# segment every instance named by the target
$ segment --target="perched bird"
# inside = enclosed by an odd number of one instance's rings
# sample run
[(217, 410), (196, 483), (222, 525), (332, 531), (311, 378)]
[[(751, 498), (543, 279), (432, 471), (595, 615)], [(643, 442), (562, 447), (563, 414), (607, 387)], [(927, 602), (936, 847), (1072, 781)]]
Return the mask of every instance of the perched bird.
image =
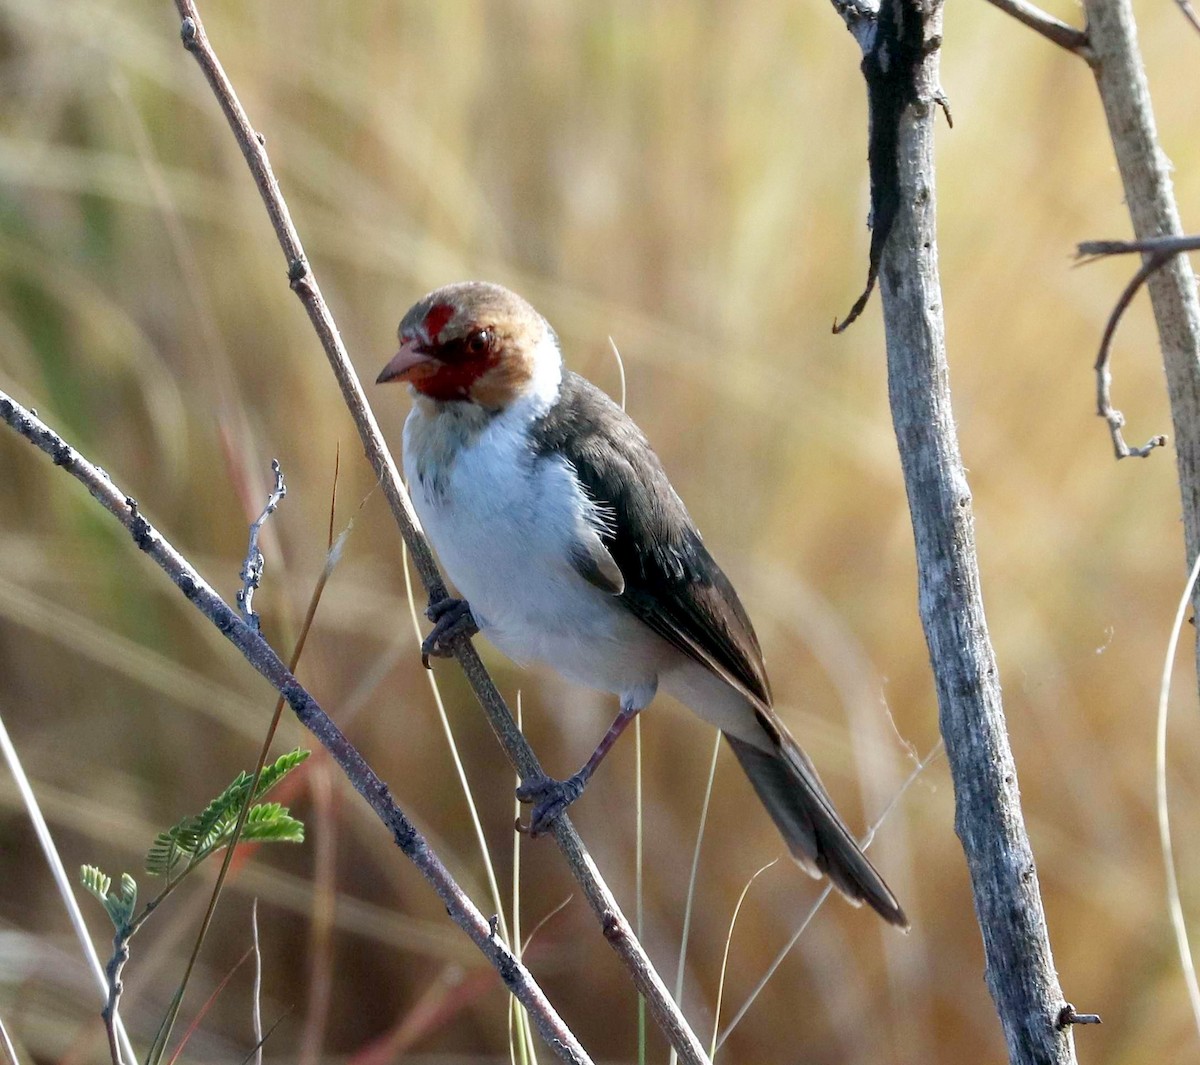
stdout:
[(443, 600), (428, 611), (436, 625), (422, 647), (426, 654), (449, 655), (456, 641), (479, 631), (512, 660), (546, 662), (571, 681), (620, 696), (620, 712), (586, 764), (571, 778), (525, 780), (517, 797), (533, 804), (530, 830), (541, 833), (577, 797), (622, 731), (661, 687), (720, 729), (799, 865), (813, 876), (826, 875), (855, 905), (865, 901), (892, 925), (909, 926), (904, 912), (836, 812), (810, 760), (772, 709), (770, 689), (756, 633), (731, 583), (711, 556), (646, 438), (619, 406), (586, 379), (565, 369), (557, 337), (547, 321), (522, 298), (495, 283), (466, 282), (437, 289), (410, 308), (399, 326), (400, 347), (376, 382), (407, 381), (416, 402), (404, 425), (403, 465), (418, 515), (449, 576), (466, 600)]

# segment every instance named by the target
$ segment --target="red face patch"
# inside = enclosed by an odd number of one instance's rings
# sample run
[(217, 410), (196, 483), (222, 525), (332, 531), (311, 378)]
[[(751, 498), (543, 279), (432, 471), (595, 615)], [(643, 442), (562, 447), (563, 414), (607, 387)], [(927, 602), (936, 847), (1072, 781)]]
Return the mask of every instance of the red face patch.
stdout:
[(430, 342), (436, 343), (442, 330), (454, 315), (455, 311), (453, 307), (448, 304), (436, 304), (426, 315), (423, 322), (423, 327)]

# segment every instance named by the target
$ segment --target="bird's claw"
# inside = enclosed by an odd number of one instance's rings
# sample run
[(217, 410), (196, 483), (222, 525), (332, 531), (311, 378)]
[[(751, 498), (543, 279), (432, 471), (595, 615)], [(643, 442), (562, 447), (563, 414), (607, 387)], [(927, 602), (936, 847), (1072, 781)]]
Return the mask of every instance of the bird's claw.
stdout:
[(516, 797), (521, 803), (534, 803), (528, 826), (518, 824), (518, 829), (534, 838), (548, 831), (561, 814), (584, 793), (585, 781), (578, 774), (562, 781), (545, 776), (535, 777), (522, 782), (516, 790)]
[(455, 645), (461, 640), (469, 638), (479, 631), (467, 601), (448, 597), (430, 603), (426, 610), (426, 615), (434, 624), (433, 628), (421, 644), (422, 663), (426, 669), (430, 669), (429, 657), (452, 657)]

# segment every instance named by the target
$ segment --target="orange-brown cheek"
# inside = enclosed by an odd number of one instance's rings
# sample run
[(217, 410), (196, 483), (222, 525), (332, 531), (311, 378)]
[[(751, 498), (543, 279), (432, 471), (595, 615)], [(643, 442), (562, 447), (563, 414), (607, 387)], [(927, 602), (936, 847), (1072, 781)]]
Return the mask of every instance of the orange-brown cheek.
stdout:
[(527, 360), (510, 357), (498, 363), (489, 369), (476, 380), (470, 390), (470, 398), (479, 405), (490, 408), (501, 408), (522, 394), (527, 388), (532, 377), (532, 365)]

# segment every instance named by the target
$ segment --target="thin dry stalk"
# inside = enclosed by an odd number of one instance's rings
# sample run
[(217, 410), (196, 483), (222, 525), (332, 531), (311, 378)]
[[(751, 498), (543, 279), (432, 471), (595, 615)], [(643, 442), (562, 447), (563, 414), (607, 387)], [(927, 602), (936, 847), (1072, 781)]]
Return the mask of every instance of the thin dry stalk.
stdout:
[[(305, 308), (326, 353), (366, 452), (431, 601), (439, 601), (448, 595), (427, 542), (420, 531), (412, 506), (308, 261), (260, 137), (253, 128), (206, 35), (193, 0), (176, 0), (184, 47), (193, 54), (212, 89), (249, 166), (285, 256), (289, 281)], [(644, 996), (664, 1036), (687, 1065), (706, 1065), (708, 1057), (634, 934), (626, 918), (567, 816), (560, 816), (551, 832), (610, 943), (628, 970), (639, 993)], [(523, 779), (544, 775), (535, 755), (518, 728), (509, 709), (469, 641), (461, 641), (454, 653), (509, 759)]]

